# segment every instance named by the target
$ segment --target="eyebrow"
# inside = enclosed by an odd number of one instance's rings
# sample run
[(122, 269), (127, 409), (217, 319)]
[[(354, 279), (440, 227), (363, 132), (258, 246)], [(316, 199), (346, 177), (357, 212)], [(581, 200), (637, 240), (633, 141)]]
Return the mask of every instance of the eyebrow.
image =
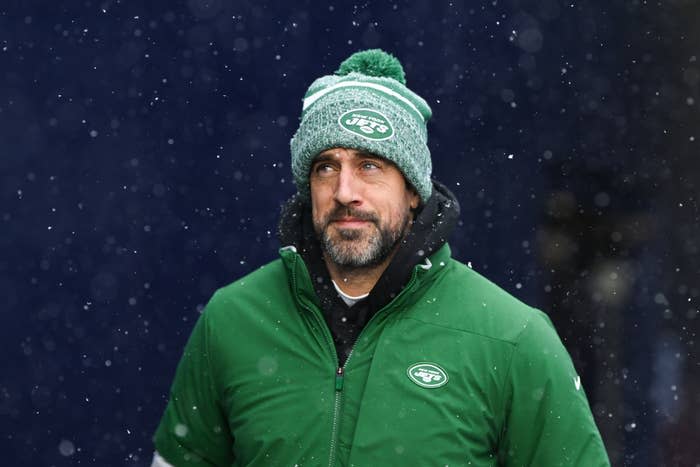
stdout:
[(324, 162), (333, 160), (333, 158), (332, 153), (322, 153), (315, 157), (312, 161), (312, 165), (314, 165), (320, 162)]
[[(333, 151), (325, 151), (312, 160), (312, 165), (320, 162), (324, 162), (334, 160)], [(384, 161), (388, 160), (376, 154), (370, 152), (362, 151), (356, 151), (355, 158), (370, 158)]]

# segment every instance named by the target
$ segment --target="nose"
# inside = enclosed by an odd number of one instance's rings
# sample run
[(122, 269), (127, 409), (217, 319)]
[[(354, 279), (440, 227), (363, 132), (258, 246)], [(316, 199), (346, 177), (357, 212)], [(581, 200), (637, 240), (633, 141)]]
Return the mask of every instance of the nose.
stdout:
[(337, 184), (334, 197), (337, 202), (345, 206), (358, 206), (362, 204), (361, 197), (361, 181), (353, 171), (348, 168), (342, 167), (337, 178)]

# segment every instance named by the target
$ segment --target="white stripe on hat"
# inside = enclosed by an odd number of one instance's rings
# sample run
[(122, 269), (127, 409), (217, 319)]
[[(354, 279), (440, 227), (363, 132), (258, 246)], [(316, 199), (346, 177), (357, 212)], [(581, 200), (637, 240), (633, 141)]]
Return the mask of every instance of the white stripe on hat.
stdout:
[(400, 100), (413, 110), (420, 117), (421, 121), (425, 121), (422, 114), (412, 102), (400, 94), (388, 87), (379, 84), (360, 81), (342, 81), (318, 91), (305, 98), (303, 102), (303, 110), (305, 110), (323, 96), (336, 89), (346, 87), (365, 87), (374, 89), (389, 95)]

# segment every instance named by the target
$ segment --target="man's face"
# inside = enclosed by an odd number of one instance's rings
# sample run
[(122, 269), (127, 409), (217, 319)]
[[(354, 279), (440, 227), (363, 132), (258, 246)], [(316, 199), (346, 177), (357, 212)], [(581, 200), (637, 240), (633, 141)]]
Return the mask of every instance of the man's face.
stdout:
[(411, 210), (419, 205), (419, 195), (408, 186), (401, 172), (393, 163), (374, 155), (351, 149), (333, 148), (320, 153), (313, 162), (310, 175), (310, 182), (313, 222), (315, 230), (327, 258), (340, 268), (372, 267), (380, 264), (391, 254), (408, 229), (412, 218)]

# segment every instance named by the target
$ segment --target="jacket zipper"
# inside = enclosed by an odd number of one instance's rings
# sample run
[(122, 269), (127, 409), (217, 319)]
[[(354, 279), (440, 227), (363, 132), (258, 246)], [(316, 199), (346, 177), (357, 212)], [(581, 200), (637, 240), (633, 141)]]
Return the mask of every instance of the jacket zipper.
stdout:
[(330, 444), (330, 450), (328, 467), (332, 467), (335, 462), (335, 455), (338, 432), (340, 412), (342, 400), (342, 392), (344, 381), (344, 368), (340, 366), (336, 370), (335, 385), (334, 412), (332, 426), (332, 434)]
[[(339, 425), (340, 411), (342, 403), (342, 393), (344, 382), (345, 369), (354, 351), (355, 346), (359, 340), (363, 333), (378, 316), (383, 314), (388, 307), (385, 307), (377, 311), (370, 319), (358, 335), (345, 361), (344, 365), (340, 366), (338, 356), (327, 324), (312, 307), (308, 306), (303, 300), (300, 300), (301, 305), (314, 316), (321, 330), (331, 351), (334, 356), (337, 367), (335, 375), (334, 410), (332, 425), (332, 434), (330, 444), (329, 467), (333, 467), (335, 463), (335, 455)], [(409, 281), (400, 293), (395, 297), (394, 301), (397, 299), (413, 286), (417, 279), (417, 271), (415, 268)], [(292, 267), (292, 272), (294, 287), (296, 291), (296, 270)]]
[[(300, 300), (300, 304), (314, 317), (320, 330), (323, 335), (330, 350), (335, 360), (336, 367), (334, 401), (334, 410), (332, 424), (332, 430), (330, 444), (330, 452), (328, 466), (332, 467), (335, 460), (336, 440), (337, 436), (342, 397), (342, 391), (344, 380), (344, 367), (339, 365), (339, 359), (328, 326), (322, 316), (314, 310), (314, 307), (308, 305), (305, 300)], [(296, 264), (291, 268), (295, 294), (297, 289)], [(346, 363), (352, 353), (351, 351), (345, 363)], [(295, 258), (295, 263), (299, 259)]]
[[(356, 340), (347, 357), (343, 366), (338, 366), (336, 371), (335, 380), (335, 389), (334, 412), (332, 427), (332, 434), (330, 448), (329, 467), (333, 466), (335, 462), (335, 454), (337, 441), (340, 413), (342, 402), (342, 393), (344, 385), (345, 367), (349, 361), (354, 351), (357, 340)], [(371, 323), (372, 318), (370, 318)]]
[[(335, 463), (335, 454), (337, 441), (340, 413), (342, 402), (342, 393), (344, 382), (345, 368), (350, 360), (354, 352), (355, 346), (362, 336), (365, 331), (378, 316), (384, 314), (388, 307), (384, 307), (376, 312), (369, 320), (358, 335), (344, 363), (344, 365), (340, 366), (334, 343), (333, 344), (331, 335), (329, 340), (330, 331), (324, 319), (322, 323), (322, 328), (327, 340), (330, 344), (338, 364), (335, 377), (335, 387), (334, 412), (332, 426), (332, 434), (330, 448), (330, 453), (328, 467), (333, 467)], [(417, 275), (415, 269), (410, 280), (396, 298), (402, 295), (405, 290), (409, 290), (413, 285), (417, 279)], [(320, 321), (316, 313), (312, 312), (316, 317), (317, 321)]]

